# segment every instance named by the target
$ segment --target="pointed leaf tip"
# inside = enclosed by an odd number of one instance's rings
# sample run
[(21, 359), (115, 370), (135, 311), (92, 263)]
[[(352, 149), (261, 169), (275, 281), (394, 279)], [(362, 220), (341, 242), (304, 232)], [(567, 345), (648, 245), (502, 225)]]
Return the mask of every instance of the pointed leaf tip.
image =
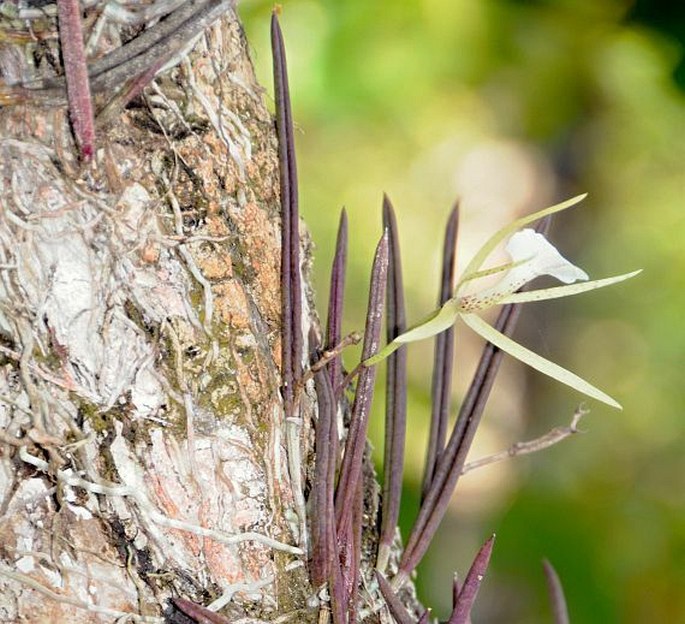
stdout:
[(494, 533), (483, 545), (479, 550), (475, 557), (464, 581), (463, 586), (456, 599), (453, 611), (449, 619), (447, 624), (467, 624), (469, 621), (470, 613), (490, 562), (495, 539)]
[(566, 601), (562, 584), (556, 571), (550, 562), (544, 558), (543, 563), (544, 571), (547, 583), (548, 591), (552, 608), (554, 624), (569, 624), (569, 616)]

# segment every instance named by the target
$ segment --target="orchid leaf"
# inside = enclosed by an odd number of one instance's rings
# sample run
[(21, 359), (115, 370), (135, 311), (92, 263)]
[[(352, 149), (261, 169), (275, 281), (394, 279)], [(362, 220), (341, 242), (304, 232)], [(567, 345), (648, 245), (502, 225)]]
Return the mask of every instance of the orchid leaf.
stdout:
[[(454, 362), (455, 330), (453, 326), (436, 336), (434, 347), (433, 370), (431, 386), (431, 412), (428, 444), (425, 459), (425, 465), (421, 491), (422, 501), (429, 488), (436, 470), (438, 460), (444, 449), (450, 411), (452, 394), (451, 392)], [(442, 306), (452, 298), (455, 285), (456, 251), (459, 220), (459, 205), (455, 205), (449, 216), (445, 230), (443, 246), (442, 266), (438, 299), (438, 305)]]
[(478, 552), (465, 578), (463, 586), (456, 599), (453, 611), (447, 623), (448, 624), (466, 624), (470, 621), (470, 614), (477, 595), (486, 573), (490, 560), (494, 544), (495, 537), (493, 534), (485, 543)]
[(607, 278), (557, 287), (513, 293), (500, 299), (498, 303), (502, 304), (513, 303), (519, 303), (554, 299), (582, 293), (601, 288), (630, 279), (641, 273), (642, 269), (635, 271)]
[(393, 619), (399, 624), (413, 624), (413, 618), (410, 614), (385, 577), (380, 572), (376, 571), (376, 575), (381, 593), (391, 614)]
[(461, 317), (468, 326), (486, 340), (524, 363), (558, 381), (592, 398), (618, 409), (622, 409), (621, 405), (608, 395), (573, 373), (533, 352), (524, 347), (510, 338), (502, 334), (488, 324), (479, 317), (473, 314), (462, 314)]
[(566, 601), (562, 584), (556, 571), (550, 562), (546, 558), (543, 562), (544, 571), (547, 582), (548, 590), (552, 605), (553, 612), (554, 624), (569, 624), (569, 616)]
[(460, 285), (469, 279), (472, 274), (478, 271), (488, 257), (501, 241), (526, 225), (544, 217), (569, 208), (583, 200), (588, 194), (582, 194), (560, 203), (523, 217), (518, 219), (502, 228), (493, 235), (479, 250), (467, 266), (459, 283), (458, 290)]
[[(407, 348), (405, 347), (389, 357), (387, 364), (385, 414), (385, 438), (383, 468), (383, 480), (380, 529), (377, 559), (377, 568), (384, 572), (394, 541), (399, 516), (402, 488), (406, 433), (407, 409)], [(406, 329), (406, 315), (401, 256), (397, 220), (393, 206), (388, 196), (384, 194), (383, 205), (383, 226), (387, 229), (389, 255), (386, 296), (386, 323), (387, 341), (391, 342)]]
[[(335, 506), (338, 540), (348, 535), (347, 527), (352, 523), (353, 514), (355, 510), (354, 501), (362, 474), (365, 443), (369, 419), (369, 414), (373, 397), (376, 373), (375, 367), (367, 367), (361, 369), (355, 393), (348, 433), (335, 496)], [(388, 258), (388, 234), (386, 230), (378, 245), (372, 266), (362, 358), (369, 360), (379, 344), (383, 315), (387, 282)]]
[(455, 323), (459, 314), (457, 299), (449, 299), (442, 307), (428, 315), (425, 319), (396, 338), (382, 349), (377, 354), (363, 362), (366, 367), (374, 365), (378, 363), (390, 355), (399, 348), (402, 344), (419, 341), (436, 335), (449, 328)]

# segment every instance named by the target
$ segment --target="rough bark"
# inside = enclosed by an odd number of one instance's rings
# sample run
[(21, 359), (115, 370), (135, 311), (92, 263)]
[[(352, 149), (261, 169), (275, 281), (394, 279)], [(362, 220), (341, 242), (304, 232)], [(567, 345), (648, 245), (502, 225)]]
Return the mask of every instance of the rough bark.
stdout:
[[(252, 69), (240, 24), (232, 7), (124, 110), (110, 101), (112, 93), (97, 94), (97, 152), (92, 166), (80, 166), (66, 107), (27, 99), (0, 110), (0, 622), (188, 622), (170, 606), (169, 597), (180, 596), (206, 604), (217, 598), (232, 599), (221, 613), (255, 622), (290, 614), (292, 621), (308, 621), (310, 617), (295, 611), (306, 604), (307, 584), (285, 454), (283, 413), (280, 395), (279, 204), (275, 130)], [(0, 50), (0, 71), (4, 84), (61, 73), (54, 19), (46, 18), (37, 38), (6, 38)], [(91, 59), (140, 34), (146, 25), (131, 27), (107, 21)], [(93, 6), (85, 14), (87, 37), (99, 23), (101, 7)]]

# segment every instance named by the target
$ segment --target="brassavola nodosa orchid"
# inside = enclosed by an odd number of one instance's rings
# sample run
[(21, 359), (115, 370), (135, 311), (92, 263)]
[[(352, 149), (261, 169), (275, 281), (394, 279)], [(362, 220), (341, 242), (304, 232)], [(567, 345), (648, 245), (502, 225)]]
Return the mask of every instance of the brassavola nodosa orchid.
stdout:
[[(637, 275), (641, 270), (597, 280), (590, 280), (585, 272), (564, 258), (544, 236), (525, 226), (544, 217), (571, 207), (585, 198), (584, 194), (519, 219), (499, 230), (484, 244), (467, 266), (454, 291), (454, 296), (441, 307), (415, 326), (399, 336), (373, 357), (366, 360), (363, 365), (369, 366), (380, 362), (402, 345), (434, 336), (448, 328), (459, 319), (487, 341), (533, 368), (586, 395), (621, 410), (617, 401), (577, 375), (531, 351), (495, 329), (476, 314), (497, 305), (547, 300), (582, 293), (626, 280)], [(512, 261), (490, 269), (481, 270), (485, 261), (496, 247), (507, 238), (506, 250)], [(567, 285), (519, 292), (522, 287), (535, 278), (544, 275), (552, 276)], [(505, 273), (497, 284), (481, 290), (473, 289), (474, 281), (500, 273)]]

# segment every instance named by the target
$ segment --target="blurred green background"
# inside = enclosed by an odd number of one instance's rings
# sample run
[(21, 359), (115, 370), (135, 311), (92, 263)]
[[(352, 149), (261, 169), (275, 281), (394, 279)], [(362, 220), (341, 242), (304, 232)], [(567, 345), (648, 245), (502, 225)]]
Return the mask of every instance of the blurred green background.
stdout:
[[(498, 535), (491, 571), (479, 597), (476, 623), (551, 622), (540, 561), (548, 556), (564, 582), (572, 623), (685, 622), (685, 332), (682, 327), (685, 298), (685, 9), (682, 3), (616, 0), (375, 0), (284, 0), (282, 20), (288, 50), (301, 179), (302, 213), (317, 247), (314, 271), (322, 315), (340, 206), (348, 209), (351, 233), (346, 330), (361, 329), (372, 249), (379, 235), (382, 191), (393, 199), (399, 220), (410, 319), (417, 319), (435, 307), (442, 228), (455, 198), (461, 197), (460, 266), (489, 233), (522, 214), (587, 190), (588, 200), (558, 217), (551, 237), (563, 253), (596, 278), (642, 267), (645, 273), (630, 282), (575, 298), (526, 306), (516, 337), (528, 346), (596, 383), (625, 405), (622, 413), (592, 402), (582, 425), (586, 433), (540, 454), (512, 460), (465, 477), (457, 488), (451, 512), (419, 571), (420, 596), (443, 619), (448, 612), (453, 570), (463, 575), (479, 544), (493, 531)], [(567, 423), (582, 396), (508, 360), (490, 402), (472, 456), (490, 453)], [(432, 344), (418, 344), (410, 349), (411, 392), (403, 524), (404, 537), (415, 512), (428, 423)], [(261, 82), (271, 91), (269, 35), (270, 2), (247, 0), (239, 5)], [(482, 342), (459, 329), (454, 395), (455, 408), (467, 384)], [(378, 396), (371, 429), (379, 460), (382, 452), (382, 395)]]

